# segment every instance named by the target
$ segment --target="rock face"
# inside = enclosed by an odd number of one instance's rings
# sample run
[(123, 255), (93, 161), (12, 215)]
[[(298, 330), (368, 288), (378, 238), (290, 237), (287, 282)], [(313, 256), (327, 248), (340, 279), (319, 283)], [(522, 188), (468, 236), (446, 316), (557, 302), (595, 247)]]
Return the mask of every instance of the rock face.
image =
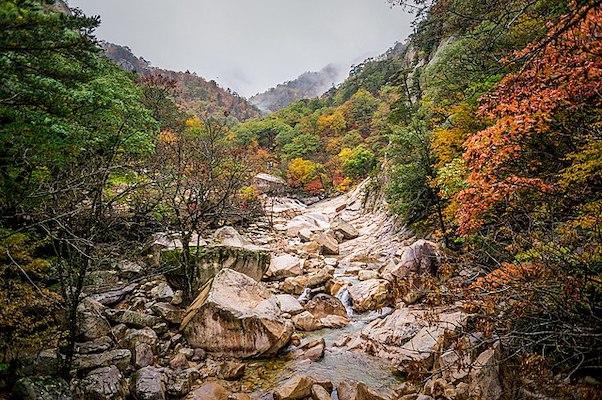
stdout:
[(353, 309), (359, 312), (378, 309), (386, 305), (389, 297), (389, 284), (386, 280), (378, 279), (370, 279), (365, 281), (360, 282), (349, 287), (349, 293), (352, 300)]
[(189, 308), (181, 326), (191, 346), (214, 352), (240, 357), (266, 356), (275, 354), (288, 343), (293, 331), (291, 322), (284, 319), (275, 297), (260, 283), (245, 275), (229, 269), (223, 269), (216, 276), (211, 285), (204, 288)]
[[(192, 285), (194, 290), (199, 290), (223, 268), (228, 268), (245, 274), (257, 280), (261, 279), (267, 270), (270, 262), (270, 254), (268, 250), (251, 243), (232, 227), (226, 226), (216, 230), (209, 245), (204, 240), (201, 244), (202, 250), (197, 254), (193, 251), (192, 257), (196, 267), (196, 276), (192, 277)], [(191, 278), (185, 275), (183, 268), (176, 268), (165, 275), (171, 287), (181, 290), (187, 288)], [(161, 252), (160, 257), (161, 263), (176, 267), (180, 265), (181, 253), (181, 246)]]
[(347, 311), (345, 307), (341, 301), (338, 298), (322, 293), (315, 296), (305, 305), (305, 309), (315, 316), (316, 318), (321, 319), (330, 315), (335, 315), (343, 317), (347, 317)]
[(346, 346), (352, 349), (361, 349), (380, 358), (390, 360), (401, 370), (411, 370), (416, 373), (428, 370), (433, 366), (435, 356), (442, 350), (443, 342), (446, 333), (459, 330), (466, 324), (467, 318), (466, 314), (459, 310), (437, 309), (428, 309), (404, 307), (396, 310), (385, 318), (377, 319), (366, 325), (358, 335), (350, 339)]

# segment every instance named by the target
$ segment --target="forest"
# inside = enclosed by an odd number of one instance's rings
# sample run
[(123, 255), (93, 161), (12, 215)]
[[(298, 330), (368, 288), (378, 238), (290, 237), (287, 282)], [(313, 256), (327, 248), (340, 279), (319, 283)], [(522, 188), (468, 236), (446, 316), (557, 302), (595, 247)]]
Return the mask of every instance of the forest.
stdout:
[(271, 113), (262, 113), (243, 98), (191, 74), (147, 67), (125, 69), (108, 53), (120, 51), (100, 42), (95, 32), (101, 21), (61, 2), (42, 0), (1, 0), (0, 9), (0, 399), (50, 400), (283, 399), (345, 400), (598, 399), (602, 390), (602, 6), (599, 0), (389, 0), (391, 7), (404, 7), (414, 14), (413, 34), (387, 52), (353, 67), (345, 81), (320, 96), (296, 101)]

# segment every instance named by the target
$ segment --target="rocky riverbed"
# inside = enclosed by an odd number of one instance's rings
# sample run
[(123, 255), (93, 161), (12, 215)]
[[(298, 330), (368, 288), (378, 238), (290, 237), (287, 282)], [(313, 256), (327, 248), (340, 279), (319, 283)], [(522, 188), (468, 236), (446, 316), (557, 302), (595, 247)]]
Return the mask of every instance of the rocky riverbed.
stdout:
[(197, 297), (188, 302), (183, 297), (182, 280), (176, 271), (165, 272), (164, 263), (179, 246), (178, 239), (168, 235), (157, 236), (147, 259), (119, 262), (114, 270), (95, 273), (100, 278), (110, 277), (111, 288), (90, 291), (78, 310), (81, 332), (73, 367), (75, 378), (70, 382), (46, 378), (59, 359), (53, 348), (41, 353), (28, 367), (37, 377), (23, 378), (16, 388), (26, 399), (135, 399), (139, 400), (312, 399), (368, 400), (373, 399), (499, 399), (501, 392), (498, 367), (499, 345), (468, 329), (473, 318), (460, 303), (430, 308), (420, 303), (427, 290), (420, 283), (436, 277), (441, 252), (436, 243), (416, 239), (386, 211), (382, 204), (366, 195), (366, 182), (351, 193), (308, 206), (287, 198), (271, 199), (266, 208), (268, 217), (240, 231), (230, 227), (222, 228), (206, 238), (196, 238), (206, 249), (198, 260)]

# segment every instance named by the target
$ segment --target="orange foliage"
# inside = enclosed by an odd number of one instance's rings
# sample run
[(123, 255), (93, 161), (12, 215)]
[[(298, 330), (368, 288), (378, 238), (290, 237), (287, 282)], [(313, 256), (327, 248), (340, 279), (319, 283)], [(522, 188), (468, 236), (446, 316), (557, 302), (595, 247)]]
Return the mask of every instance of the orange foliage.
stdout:
[[(526, 190), (545, 191), (554, 190), (553, 186), (539, 171), (538, 159), (531, 154), (542, 151), (536, 147), (543, 142), (535, 141), (553, 133), (553, 117), (560, 112), (575, 112), (587, 106), (602, 105), (599, 89), (602, 85), (602, 43), (599, 39), (602, 34), (601, 16), (602, 12), (599, 7), (588, 7), (574, 12), (560, 20), (543, 41), (531, 44), (517, 54), (518, 59), (532, 57), (520, 72), (507, 75), (493, 93), (485, 97), (479, 114), (495, 121), (494, 125), (470, 137), (465, 143), (464, 159), (469, 167), (468, 188), (459, 193), (458, 198), (461, 206), (457, 215), (462, 235), (480, 228), (487, 214), (497, 205)], [(548, 142), (555, 143), (554, 138), (548, 138)]]

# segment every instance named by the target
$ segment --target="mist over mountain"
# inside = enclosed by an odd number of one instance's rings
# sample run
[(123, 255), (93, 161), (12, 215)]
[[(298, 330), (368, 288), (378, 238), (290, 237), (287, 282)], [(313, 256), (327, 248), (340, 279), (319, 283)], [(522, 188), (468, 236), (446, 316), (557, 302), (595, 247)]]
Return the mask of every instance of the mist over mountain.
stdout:
[(279, 84), (275, 87), (251, 97), (249, 102), (265, 112), (273, 112), (281, 109), (293, 102), (298, 100), (318, 97), (342, 81), (346, 76), (346, 72), (343, 67), (333, 64), (329, 64), (319, 71), (311, 72), (306, 72), (295, 79)]

